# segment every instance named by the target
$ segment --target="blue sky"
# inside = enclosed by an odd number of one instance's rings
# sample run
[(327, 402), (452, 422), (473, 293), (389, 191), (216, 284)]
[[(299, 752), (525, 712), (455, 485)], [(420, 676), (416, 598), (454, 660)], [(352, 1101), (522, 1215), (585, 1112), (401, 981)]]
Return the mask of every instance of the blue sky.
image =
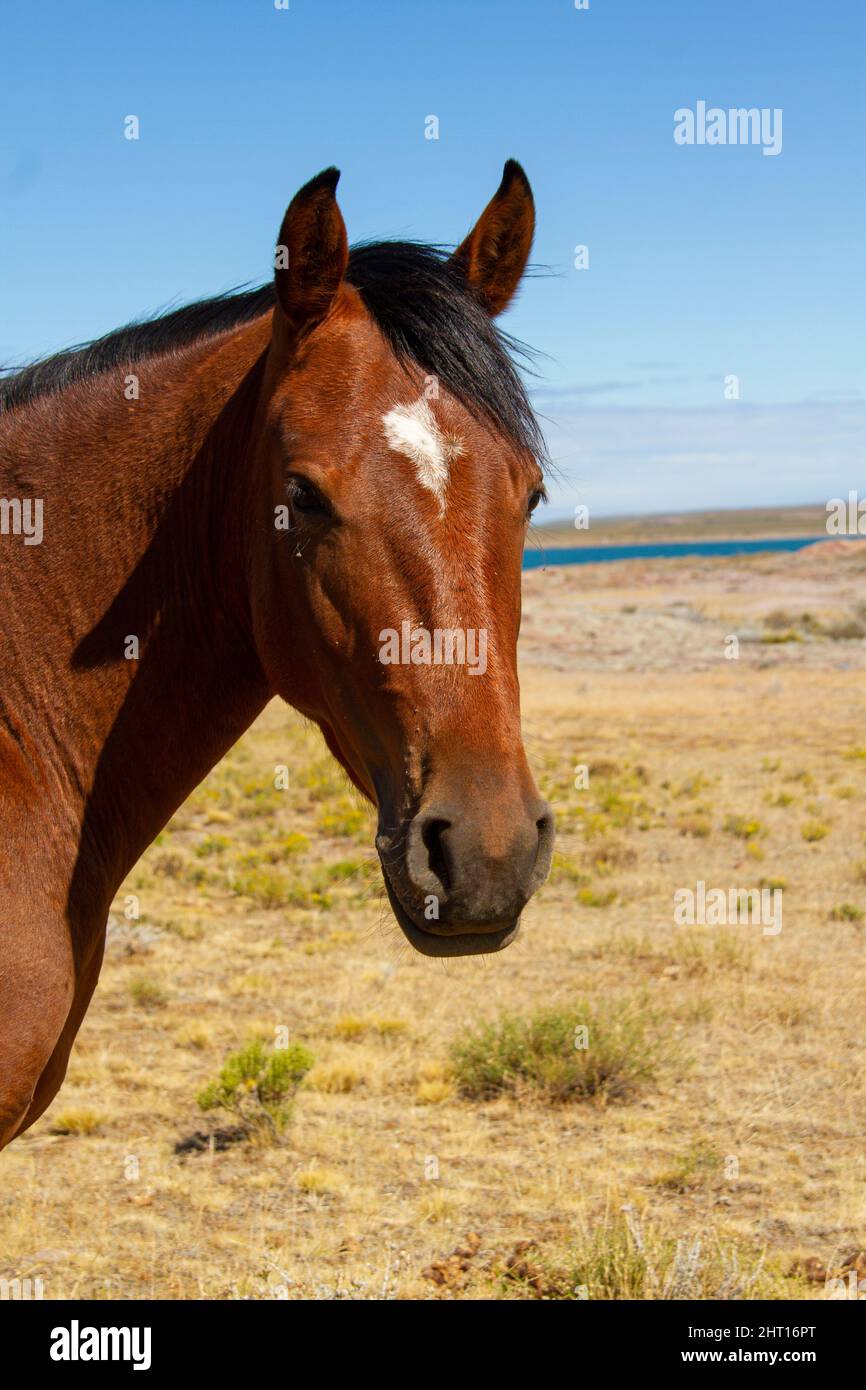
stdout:
[[(539, 222), (534, 258), (551, 272), (528, 281), (503, 326), (544, 352), (537, 395), (561, 478), (554, 486), (555, 511), (585, 500), (596, 514), (819, 500), (864, 488), (864, 305), (866, 9), (859, 0), (730, 0), (718, 5), (686, 0), (593, 0), (580, 12), (571, 0), (293, 0), (284, 12), (268, 0), (46, 1), (5, 8), (0, 23), (0, 362), (19, 362), (97, 334), (162, 306), (266, 277), (282, 211), (299, 184), (328, 163), (343, 169), (340, 196), (351, 239), (403, 235), (442, 243), (459, 240), (494, 190), (507, 155), (522, 161), (535, 190)], [(674, 112), (703, 100), (716, 107), (782, 108), (782, 152), (768, 158), (757, 145), (681, 146), (673, 140)], [(124, 139), (123, 120), (140, 117), (140, 140)], [(589, 247), (589, 270), (572, 265), (576, 245)], [(428, 115), (439, 117), (439, 140), (423, 138)], [(738, 376), (740, 399), (725, 400), (724, 381)]]

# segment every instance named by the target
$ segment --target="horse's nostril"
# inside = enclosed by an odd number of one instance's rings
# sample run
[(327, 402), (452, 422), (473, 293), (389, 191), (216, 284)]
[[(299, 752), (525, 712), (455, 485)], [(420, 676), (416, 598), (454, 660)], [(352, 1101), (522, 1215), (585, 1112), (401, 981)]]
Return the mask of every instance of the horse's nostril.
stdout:
[(533, 878), (533, 891), (546, 878), (549, 871), (552, 858), (553, 846), (555, 835), (555, 821), (553, 813), (549, 806), (545, 806), (544, 810), (537, 818), (535, 823), (538, 833), (538, 840)]
[(452, 857), (444, 838), (452, 826), (452, 821), (438, 809), (427, 812), (420, 812), (411, 823), (407, 837), (406, 867), (409, 879), (417, 891), (427, 896), (432, 895), (441, 901), (447, 898), (454, 879)]
[(537, 799), (528, 806), (512, 801), (501, 806), (499, 823), (489, 806), (458, 808), (440, 802), (419, 810), (407, 829), (405, 874), (416, 896), (436, 898), (441, 922), (458, 922), (467, 928), (514, 919), (550, 870), (555, 821), (550, 806)]
[(422, 840), (427, 852), (429, 869), (439, 881), (446, 893), (450, 891), (452, 875), (449, 868), (447, 852), (443, 840), (443, 835), (451, 826), (451, 822), (441, 818), (432, 817), (425, 821), (422, 830)]

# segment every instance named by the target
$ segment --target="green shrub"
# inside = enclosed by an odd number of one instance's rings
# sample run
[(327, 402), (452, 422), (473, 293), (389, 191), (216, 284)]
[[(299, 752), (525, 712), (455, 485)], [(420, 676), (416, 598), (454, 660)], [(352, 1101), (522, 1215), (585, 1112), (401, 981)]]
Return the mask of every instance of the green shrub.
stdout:
[(550, 875), (550, 880), (553, 884), (563, 882), (583, 886), (588, 885), (591, 880), (590, 875), (575, 862), (573, 858), (556, 850), (553, 857)]
[(221, 835), (209, 835), (195, 847), (195, 854), (199, 857), (205, 857), (222, 854), (230, 847), (231, 842), (228, 837)]
[(449, 1053), (459, 1093), (470, 1099), (487, 1099), (529, 1088), (551, 1103), (593, 1099), (603, 1102), (627, 1099), (656, 1075), (657, 1063), (647, 1033), (647, 1019), (638, 1011), (619, 1013), (611, 1009), (597, 1010), (582, 1002), (569, 1009), (548, 1009), (527, 1017), (506, 1015), (455, 1040)]
[(852, 903), (844, 902), (833, 908), (830, 914), (831, 920), (837, 921), (860, 922), (864, 919), (864, 911)]
[(589, 887), (583, 887), (578, 890), (577, 899), (582, 906), (594, 908), (603, 908), (609, 906), (615, 901), (617, 894), (615, 889), (600, 890)]
[(726, 818), (724, 825), (724, 830), (739, 838), (748, 840), (763, 832), (760, 820), (750, 819), (741, 815), (731, 815)]
[(816, 820), (808, 822), (801, 827), (801, 833), (804, 840), (809, 843), (814, 843), (820, 841), (830, 833), (828, 825)]
[(866, 637), (866, 624), (856, 618), (849, 618), (840, 620), (826, 625), (825, 630), (827, 636), (833, 641), (852, 640), (861, 640)]
[(168, 996), (160, 984), (148, 978), (139, 978), (130, 983), (129, 988), (130, 995), (134, 1002), (140, 1007), (147, 1009), (162, 1008), (168, 1001)]
[(314, 1057), (302, 1044), (294, 1044), (286, 1049), (268, 1050), (260, 1040), (254, 1040), (243, 1049), (229, 1056), (218, 1077), (199, 1093), (197, 1101), (203, 1111), (220, 1108), (233, 1113), (248, 1130), (271, 1129), (274, 1133), (283, 1130), (291, 1119), (293, 1097), (303, 1079), (314, 1063)]

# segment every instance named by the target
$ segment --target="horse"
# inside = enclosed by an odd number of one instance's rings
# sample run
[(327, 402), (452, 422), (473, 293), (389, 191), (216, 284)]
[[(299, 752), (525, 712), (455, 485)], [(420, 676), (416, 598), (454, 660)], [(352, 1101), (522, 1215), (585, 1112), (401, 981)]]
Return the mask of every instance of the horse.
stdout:
[[(528, 518), (544, 496), (544, 444), (508, 339), (494, 323), (516, 292), (529, 258), (535, 223), (533, 196), (523, 168), (509, 159), (498, 190), (456, 251), (400, 240), (349, 245), (331, 168), (314, 177), (293, 197), (281, 225), (270, 283), (209, 298), (123, 329), (0, 378), (0, 1036), (0, 1147), (32, 1125), (57, 1093), (100, 970), (109, 906), (126, 874), (185, 799), (276, 695), (316, 723), (351, 782), (378, 810), (375, 844), (393, 915), (412, 947), (432, 957), (500, 951), (516, 937), (523, 908), (549, 871), (554, 833), (551, 811), (538, 792), (522, 745), (516, 655), (521, 606), (521, 564)], [(483, 634), (484, 661), (466, 659), (466, 633)], [(385, 659), (389, 632), (402, 638)]]

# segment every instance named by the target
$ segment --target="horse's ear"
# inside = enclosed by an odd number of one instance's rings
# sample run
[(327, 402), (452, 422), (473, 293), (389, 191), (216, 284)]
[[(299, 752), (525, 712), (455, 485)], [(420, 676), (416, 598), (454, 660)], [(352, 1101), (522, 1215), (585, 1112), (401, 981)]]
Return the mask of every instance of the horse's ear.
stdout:
[(344, 221), (336, 200), (335, 191), (340, 175), (338, 169), (330, 168), (320, 173), (299, 190), (288, 207), (281, 228), (275, 256), (275, 286), (277, 303), (293, 337), (312, 327), (326, 316), (340, 287), (348, 264), (348, 240)]
[(454, 253), (453, 263), (462, 270), (468, 284), (492, 316), (501, 313), (513, 297), (527, 264), (532, 245), (535, 223), (534, 203), (529, 182), (522, 168), (515, 160), (509, 159), (505, 165), (500, 186), (473, 229)]

